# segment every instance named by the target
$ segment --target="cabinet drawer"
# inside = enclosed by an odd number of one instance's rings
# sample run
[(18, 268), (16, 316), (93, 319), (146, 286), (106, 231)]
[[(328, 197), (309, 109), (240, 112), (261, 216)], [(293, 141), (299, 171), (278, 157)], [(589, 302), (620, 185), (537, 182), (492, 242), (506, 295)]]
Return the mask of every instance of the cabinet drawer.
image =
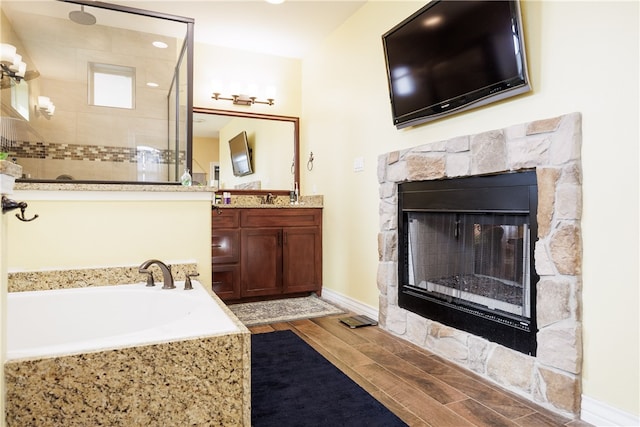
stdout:
[(232, 265), (215, 265), (212, 269), (212, 290), (223, 300), (234, 300), (240, 298), (240, 267), (237, 263)]
[(216, 264), (227, 263), (234, 263), (239, 261), (239, 255), (240, 229), (224, 229), (222, 230), (214, 230), (212, 237), (212, 263)]
[(212, 231), (222, 228), (239, 228), (239, 212), (235, 209), (222, 208), (218, 210), (216, 209), (212, 209)]
[(308, 226), (317, 226), (321, 225), (321, 209), (308, 208), (292, 209), (285, 208), (281, 209), (261, 209), (242, 209), (240, 217), (240, 222), (242, 227), (285, 227)]

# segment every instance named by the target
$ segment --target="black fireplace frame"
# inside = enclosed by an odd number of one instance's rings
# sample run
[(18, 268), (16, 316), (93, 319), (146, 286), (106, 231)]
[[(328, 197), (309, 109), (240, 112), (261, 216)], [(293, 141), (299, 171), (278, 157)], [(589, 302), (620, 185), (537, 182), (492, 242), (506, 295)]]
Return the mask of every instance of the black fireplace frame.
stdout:
[[(421, 316), (476, 335), (523, 353), (535, 356), (537, 347), (536, 300), (536, 285), (539, 279), (535, 269), (534, 248), (537, 237), (537, 217), (538, 195), (536, 174), (534, 170), (492, 175), (474, 176), (439, 180), (406, 182), (398, 184), (398, 306)], [(483, 311), (434, 298), (425, 291), (413, 287), (407, 288), (409, 281), (408, 244), (408, 212), (527, 214), (529, 219), (530, 241), (530, 317)]]

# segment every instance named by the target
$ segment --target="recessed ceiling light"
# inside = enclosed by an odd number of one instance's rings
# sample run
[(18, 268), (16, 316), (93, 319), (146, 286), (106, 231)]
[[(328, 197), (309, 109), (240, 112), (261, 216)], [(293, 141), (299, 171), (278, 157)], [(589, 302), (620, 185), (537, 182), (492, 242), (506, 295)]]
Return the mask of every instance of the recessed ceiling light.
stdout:
[(149, 87), (155, 88), (159, 87), (159, 84), (158, 84), (154, 82), (148, 82), (146, 85)]
[(158, 48), (162, 48), (163, 49), (168, 47), (168, 44), (161, 41), (155, 41), (151, 43), (153, 44), (152, 45)]
[(267, 2), (271, 4), (280, 4), (284, 3), (285, 0), (264, 0)]

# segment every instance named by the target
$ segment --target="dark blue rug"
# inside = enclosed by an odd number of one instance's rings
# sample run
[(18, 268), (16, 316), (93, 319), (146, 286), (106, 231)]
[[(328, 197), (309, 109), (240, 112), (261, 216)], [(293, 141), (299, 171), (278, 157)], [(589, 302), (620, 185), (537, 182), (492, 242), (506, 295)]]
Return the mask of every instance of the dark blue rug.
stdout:
[(383, 427), (406, 426), (400, 419), (290, 330), (252, 335), (252, 351), (251, 364), (252, 426), (257, 427), (325, 426), (372, 427)]

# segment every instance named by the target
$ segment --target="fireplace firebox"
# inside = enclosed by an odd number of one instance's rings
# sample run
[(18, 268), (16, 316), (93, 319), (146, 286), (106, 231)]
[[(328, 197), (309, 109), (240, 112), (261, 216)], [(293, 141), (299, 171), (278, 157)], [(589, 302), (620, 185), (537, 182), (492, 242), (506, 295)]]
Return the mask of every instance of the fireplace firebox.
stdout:
[(534, 245), (537, 234), (537, 186), (535, 170), (497, 175), (402, 183), (398, 186), (399, 283), (398, 306), (427, 318), (476, 335), (523, 353), (536, 356), (536, 284), (538, 280), (534, 263)]

